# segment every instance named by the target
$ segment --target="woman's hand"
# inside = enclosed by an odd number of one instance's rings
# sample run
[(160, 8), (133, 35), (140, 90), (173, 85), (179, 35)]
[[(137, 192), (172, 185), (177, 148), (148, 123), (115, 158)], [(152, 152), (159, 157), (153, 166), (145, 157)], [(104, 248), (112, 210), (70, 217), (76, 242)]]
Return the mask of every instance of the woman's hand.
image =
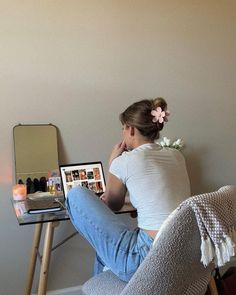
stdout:
[(126, 145), (124, 141), (123, 141), (120, 143), (115, 145), (112, 151), (109, 161), (109, 166), (111, 165), (112, 161), (123, 153), (126, 148)]

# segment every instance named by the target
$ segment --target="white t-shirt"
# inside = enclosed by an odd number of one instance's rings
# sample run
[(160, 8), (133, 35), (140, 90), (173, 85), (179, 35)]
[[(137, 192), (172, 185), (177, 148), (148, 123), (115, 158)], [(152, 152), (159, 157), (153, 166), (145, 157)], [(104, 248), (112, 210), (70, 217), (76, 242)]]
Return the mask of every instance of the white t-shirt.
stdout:
[(149, 144), (144, 144), (129, 152), (125, 152), (120, 156), (114, 159), (111, 164), (109, 171), (124, 183), (127, 188), (132, 205), (137, 209), (138, 217), (138, 227), (147, 230), (158, 230), (169, 214), (184, 200), (190, 196), (190, 186), (188, 174), (186, 169), (185, 160), (182, 154), (178, 150), (169, 148), (164, 148), (155, 143)]

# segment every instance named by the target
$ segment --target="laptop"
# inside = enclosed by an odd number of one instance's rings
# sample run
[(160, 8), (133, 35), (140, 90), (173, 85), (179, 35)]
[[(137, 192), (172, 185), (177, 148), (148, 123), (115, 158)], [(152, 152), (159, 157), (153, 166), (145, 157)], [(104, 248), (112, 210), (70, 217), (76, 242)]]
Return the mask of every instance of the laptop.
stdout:
[(82, 186), (94, 192), (99, 198), (105, 191), (105, 180), (103, 167), (101, 162), (89, 162), (85, 163), (72, 164), (62, 165), (59, 166), (61, 176), (62, 186), (65, 198), (67, 198), (69, 191), (73, 188), (77, 186)]

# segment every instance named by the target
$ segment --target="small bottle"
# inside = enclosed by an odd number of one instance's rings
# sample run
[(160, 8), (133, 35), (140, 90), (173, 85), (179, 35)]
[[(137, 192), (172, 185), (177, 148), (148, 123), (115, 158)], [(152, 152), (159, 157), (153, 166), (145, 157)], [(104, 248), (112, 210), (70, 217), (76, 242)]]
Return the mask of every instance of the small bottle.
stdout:
[(55, 195), (56, 193), (56, 189), (55, 184), (53, 180), (49, 178), (48, 185), (48, 190), (50, 194)]

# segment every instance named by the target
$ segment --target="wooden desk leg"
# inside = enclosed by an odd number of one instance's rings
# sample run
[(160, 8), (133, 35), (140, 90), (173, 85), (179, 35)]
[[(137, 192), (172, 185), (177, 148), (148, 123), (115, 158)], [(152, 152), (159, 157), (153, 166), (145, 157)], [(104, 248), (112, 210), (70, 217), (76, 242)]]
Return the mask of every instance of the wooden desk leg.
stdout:
[(30, 295), (31, 293), (31, 292), (33, 281), (35, 270), (36, 262), (39, 246), (41, 235), (42, 229), (42, 225), (43, 224), (39, 223), (35, 225), (35, 230), (33, 239), (31, 255), (28, 270), (27, 282), (24, 295)]
[(210, 293), (212, 295), (218, 295), (218, 291), (216, 285), (215, 280), (213, 276), (211, 276), (210, 281), (208, 287), (209, 285)]
[(38, 295), (45, 295), (46, 293), (47, 285), (47, 281), (49, 269), (49, 265), (51, 252), (52, 244), (53, 240), (54, 228), (55, 227), (59, 225), (59, 222), (48, 222), (47, 225), (45, 236), (43, 252), (41, 269), (40, 272), (39, 286), (38, 291)]

